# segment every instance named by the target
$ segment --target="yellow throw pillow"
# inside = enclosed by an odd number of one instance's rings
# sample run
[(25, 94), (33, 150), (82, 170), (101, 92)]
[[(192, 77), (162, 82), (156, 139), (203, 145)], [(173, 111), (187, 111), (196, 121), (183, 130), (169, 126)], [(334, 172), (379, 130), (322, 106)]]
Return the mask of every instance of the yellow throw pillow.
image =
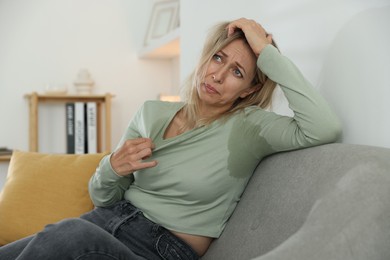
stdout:
[(84, 213), (93, 209), (93, 205), (90, 199), (88, 191), (88, 181), (95, 171), (98, 164), (104, 154), (83, 154), (79, 155), (71, 154), (47, 154), (28, 152), (14, 151), (11, 159), (5, 184), (0, 194), (0, 246), (6, 244), (37, 232), (43, 229), (45, 225), (56, 222), (62, 219), (72, 217), (77, 217)]

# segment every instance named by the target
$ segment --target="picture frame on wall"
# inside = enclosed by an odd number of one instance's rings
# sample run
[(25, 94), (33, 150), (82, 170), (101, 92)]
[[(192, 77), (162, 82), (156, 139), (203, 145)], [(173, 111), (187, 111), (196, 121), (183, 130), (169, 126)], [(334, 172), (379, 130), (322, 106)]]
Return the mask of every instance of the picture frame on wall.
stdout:
[(180, 22), (179, 19), (179, 12), (180, 4), (179, 0), (166, 0), (164, 1), (156, 1), (154, 2), (151, 14), (147, 31), (144, 44), (146, 46), (150, 45), (150, 43), (166, 35), (170, 32), (178, 27)]

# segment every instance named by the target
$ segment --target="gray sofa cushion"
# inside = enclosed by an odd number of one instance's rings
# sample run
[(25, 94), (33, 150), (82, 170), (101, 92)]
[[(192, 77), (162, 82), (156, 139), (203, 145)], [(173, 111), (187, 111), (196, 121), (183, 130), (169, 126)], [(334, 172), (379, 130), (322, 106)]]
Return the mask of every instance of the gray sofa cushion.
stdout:
[(214, 260), (223, 259), (254, 259), (260, 260), (293, 259), (299, 260), (312, 259), (390, 259), (390, 177), (390, 149), (358, 145), (340, 144), (330, 144), (301, 150), (276, 154), (267, 158), (260, 163), (227, 226), (221, 237), (212, 244), (208, 252), (202, 259)]

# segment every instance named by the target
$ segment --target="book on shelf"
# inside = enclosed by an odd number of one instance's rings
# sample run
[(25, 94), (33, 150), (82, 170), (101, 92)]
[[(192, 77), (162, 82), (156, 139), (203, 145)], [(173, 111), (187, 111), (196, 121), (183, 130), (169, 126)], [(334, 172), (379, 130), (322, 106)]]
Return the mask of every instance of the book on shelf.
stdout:
[(89, 153), (97, 153), (97, 107), (95, 102), (87, 102), (86, 105), (86, 139), (87, 143), (86, 148), (87, 148), (86, 152)]
[(67, 153), (83, 154), (86, 153), (97, 153), (97, 106), (96, 102), (76, 102), (72, 103), (66, 103), (66, 129), (67, 149)]
[(84, 154), (85, 152), (85, 117), (84, 106), (85, 108), (84, 102), (75, 102), (75, 153), (78, 154)]
[(66, 137), (67, 149), (67, 153), (71, 154), (75, 153), (75, 119), (74, 121), (75, 113), (75, 104), (73, 103), (67, 103), (65, 104), (66, 108)]

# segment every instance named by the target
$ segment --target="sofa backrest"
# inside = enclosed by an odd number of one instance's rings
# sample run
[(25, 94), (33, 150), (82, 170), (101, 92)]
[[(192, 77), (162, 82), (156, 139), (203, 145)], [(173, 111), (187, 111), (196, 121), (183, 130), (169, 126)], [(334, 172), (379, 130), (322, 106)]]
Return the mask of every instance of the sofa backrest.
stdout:
[[(313, 249), (304, 249), (301, 243), (315, 243), (323, 245), (323, 243), (333, 244), (323, 240), (341, 239), (338, 229), (342, 229), (348, 234), (361, 235), (365, 240), (368, 236), (360, 233), (365, 230), (360, 231), (354, 226), (349, 225), (349, 219), (356, 219), (364, 224), (369, 223), (371, 216), (359, 215), (361, 208), (371, 204), (369, 199), (378, 197), (387, 199), (390, 195), (390, 149), (366, 146), (345, 144), (330, 144), (306, 149), (276, 154), (264, 159), (259, 165), (253, 175), (237, 207), (220, 238), (214, 241), (206, 254), (202, 259), (207, 260), (251, 259), (265, 254), (264, 259), (322, 259), (313, 255), (313, 250), (317, 250), (313, 244)], [(381, 200), (370, 209), (375, 214), (383, 209), (390, 215), (390, 205), (380, 206), (385, 202)], [(390, 231), (376, 237), (390, 242)], [(280, 257), (268, 258), (266, 256), (280, 253)], [(346, 249), (344, 254), (352, 254), (351, 249)], [(378, 252), (382, 255), (390, 252), (387, 248), (385, 252)], [(323, 259), (348, 259), (350, 258), (328, 258)], [(365, 258), (369, 259), (381, 259), (379, 258)], [(378, 242), (380, 248), (382, 242)], [(384, 224), (379, 221), (378, 225)]]

